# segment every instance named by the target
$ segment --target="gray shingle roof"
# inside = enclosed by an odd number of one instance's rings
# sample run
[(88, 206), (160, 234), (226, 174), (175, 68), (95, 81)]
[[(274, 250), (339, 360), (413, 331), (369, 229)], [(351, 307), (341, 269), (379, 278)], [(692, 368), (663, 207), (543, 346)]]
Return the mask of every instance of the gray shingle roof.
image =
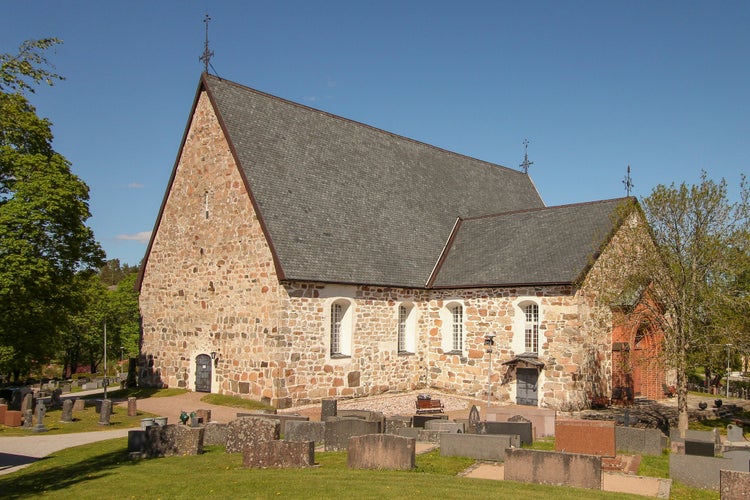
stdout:
[[(264, 223), (285, 279), (398, 286), (424, 288), (457, 219), (544, 207), (530, 177), (518, 171), (457, 154), (272, 96), (211, 76), (204, 76), (203, 82), (223, 124)], [(454, 283), (462, 280), (459, 265), (466, 258), (460, 257), (443, 270), (451, 277), (440, 281)], [(470, 281), (483, 275), (476, 270), (466, 278)], [(499, 260), (493, 267), (504, 267)]]
[(489, 285), (553, 284), (567, 284), (576, 282), (592, 263), (619, 223), (620, 207), (630, 199), (625, 198), (612, 200), (531, 210), (463, 220), (458, 224), (451, 244), (433, 282), (434, 287), (455, 287)]

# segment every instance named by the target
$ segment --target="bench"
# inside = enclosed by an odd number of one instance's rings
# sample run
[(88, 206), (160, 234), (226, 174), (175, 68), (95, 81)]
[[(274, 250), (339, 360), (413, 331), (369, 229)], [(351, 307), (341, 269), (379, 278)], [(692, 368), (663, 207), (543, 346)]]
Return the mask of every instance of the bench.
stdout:
[(417, 399), (415, 403), (416, 405), (416, 414), (431, 413), (444, 413), (444, 406), (439, 399)]

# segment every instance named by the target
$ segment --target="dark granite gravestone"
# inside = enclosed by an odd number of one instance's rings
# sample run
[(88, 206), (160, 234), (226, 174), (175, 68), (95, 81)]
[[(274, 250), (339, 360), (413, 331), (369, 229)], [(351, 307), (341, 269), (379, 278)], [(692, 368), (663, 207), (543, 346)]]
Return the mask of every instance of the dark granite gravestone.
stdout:
[(329, 417), (337, 417), (337, 400), (332, 398), (328, 398), (321, 401), (321, 421), (325, 421)]
[(60, 422), (69, 423), (73, 422), (73, 401), (66, 398), (62, 405), (62, 410)]
[(715, 453), (715, 445), (711, 442), (685, 439), (685, 455), (691, 455), (709, 457), (714, 457)]
[(412, 418), (412, 423), (413, 427), (418, 428), (424, 428), (426, 422), (430, 420), (440, 419), (447, 420), (449, 416), (445, 415), (435, 415), (422, 414), (418, 415), (414, 415)]
[(531, 422), (481, 422), (479, 430), (479, 434), (504, 435), (516, 435), (520, 436), (522, 445), (529, 445), (533, 444), (532, 426)]

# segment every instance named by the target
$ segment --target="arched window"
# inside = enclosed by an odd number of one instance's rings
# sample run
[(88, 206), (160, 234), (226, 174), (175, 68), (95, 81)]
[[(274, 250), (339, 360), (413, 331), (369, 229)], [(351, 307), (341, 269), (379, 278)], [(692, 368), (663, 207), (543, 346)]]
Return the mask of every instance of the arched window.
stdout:
[(539, 349), (539, 309), (538, 305), (534, 303), (523, 305), (524, 317), (524, 332), (525, 352), (533, 353), (537, 353)]
[(452, 319), (452, 351), (463, 351), (463, 308), (461, 304), (456, 304), (449, 308)]
[(413, 304), (404, 303), (398, 306), (397, 347), (399, 354), (410, 353), (414, 353), (416, 349), (416, 312)]
[(333, 302), (330, 308), (330, 342), (329, 353), (332, 358), (349, 357), (352, 351), (353, 313), (353, 308), (351, 303), (345, 299), (341, 299)]

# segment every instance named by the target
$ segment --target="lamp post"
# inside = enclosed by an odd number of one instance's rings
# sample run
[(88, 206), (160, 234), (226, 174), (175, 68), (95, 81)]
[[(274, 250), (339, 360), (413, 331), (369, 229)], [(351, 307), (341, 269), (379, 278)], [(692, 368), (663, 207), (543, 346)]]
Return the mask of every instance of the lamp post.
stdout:
[(726, 344), (727, 354), (727, 379), (726, 396), (728, 399), (729, 395), (729, 391), (730, 369), (730, 349), (732, 346), (732, 344)]
[(489, 407), (491, 403), (491, 387), (492, 365), (492, 356), (494, 341), (494, 334), (490, 334), (484, 337), (484, 345), (486, 349), (486, 353), (489, 354), (488, 376), (487, 387), (487, 406)]

